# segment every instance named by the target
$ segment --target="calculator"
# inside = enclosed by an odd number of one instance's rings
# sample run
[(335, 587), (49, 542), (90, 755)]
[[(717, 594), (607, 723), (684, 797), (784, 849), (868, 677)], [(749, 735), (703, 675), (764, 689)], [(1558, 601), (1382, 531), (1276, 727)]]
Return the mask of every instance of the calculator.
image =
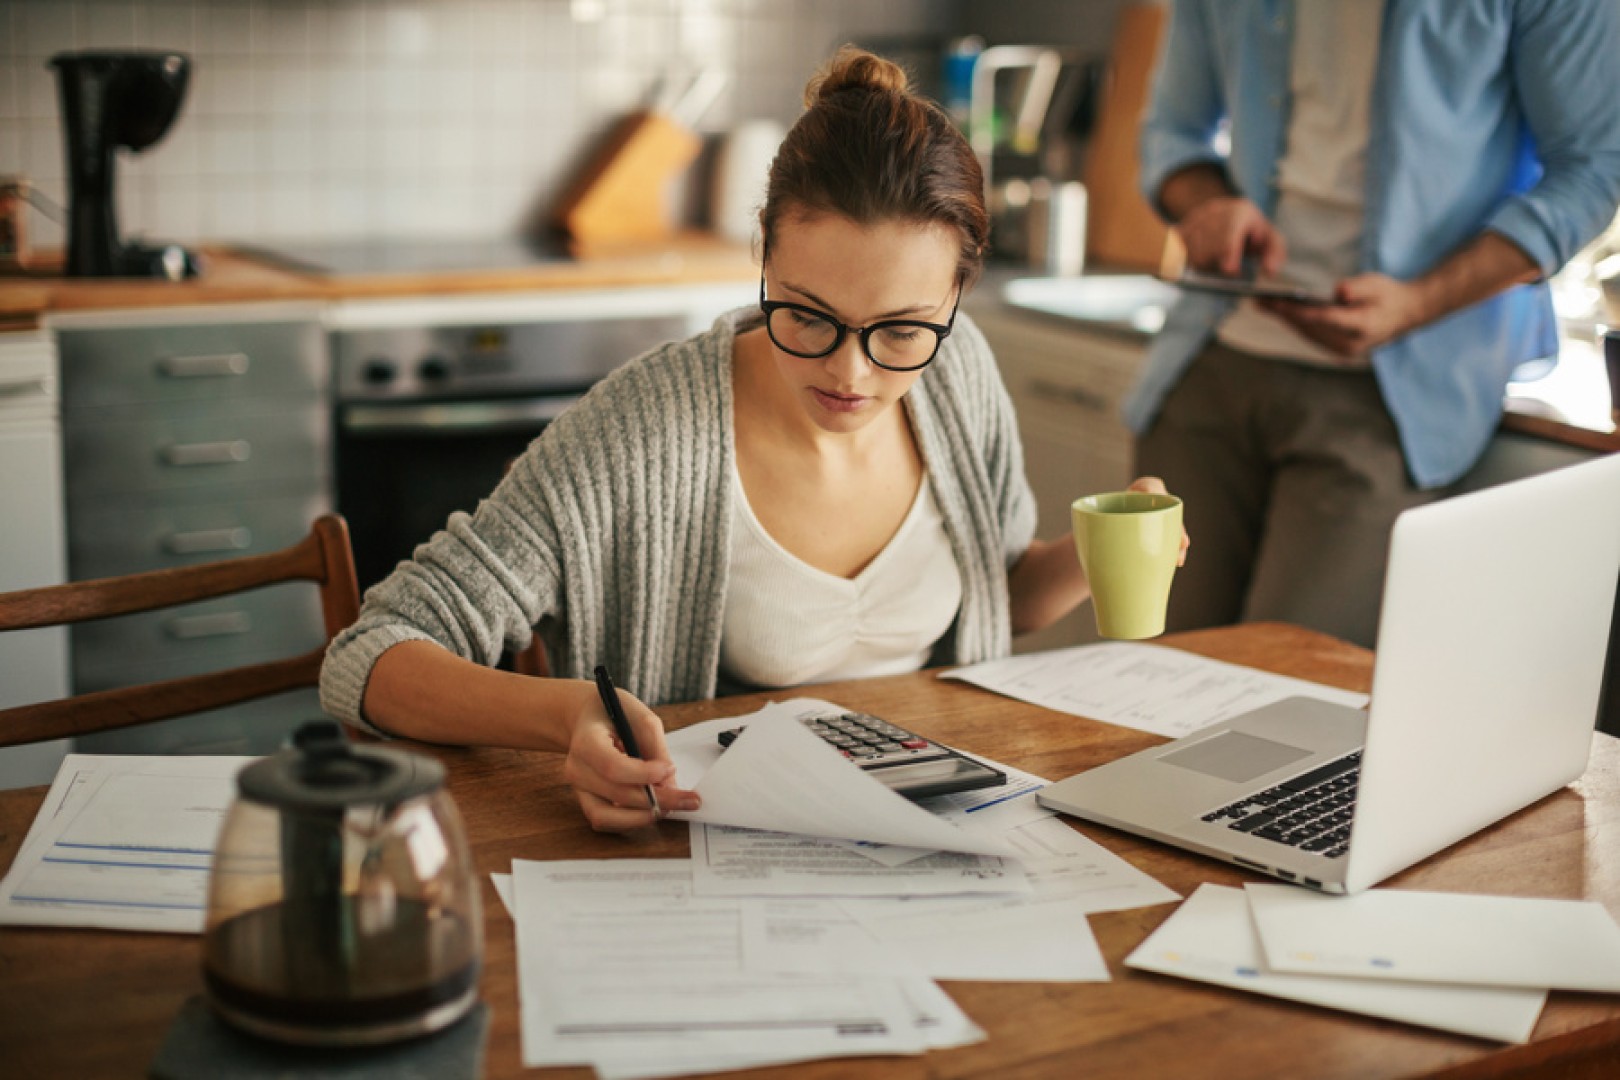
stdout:
[[(872, 715), (856, 712), (834, 712), (802, 717), (802, 722), (813, 732), (900, 795), (915, 800), (1001, 785), (1006, 783), (1006, 774), (945, 746)], [(728, 747), (744, 729), (740, 727), (721, 732), (717, 741)]]

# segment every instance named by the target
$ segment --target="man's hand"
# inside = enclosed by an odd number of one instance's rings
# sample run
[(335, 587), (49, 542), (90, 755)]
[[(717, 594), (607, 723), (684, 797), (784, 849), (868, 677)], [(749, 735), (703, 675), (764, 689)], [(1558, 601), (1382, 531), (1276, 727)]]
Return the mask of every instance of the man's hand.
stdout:
[(1281, 268), (1287, 255), (1284, 238), (1253, 202), (1238, 196), (1224, 195), (1206, 199), (1191, 208), (1173, 226), (1186, 247), (1188, 264), (1198, 270), (1236, 276), (1243, 273), (1245, 259), (1255, 259), (1262, 274), (1275, 275)]
[(1335, 288), (1335, 303), (1330, 305), (1310, 305), (1278, 300), (1261, 300), (1260, 306), (1283, 319), (1307, 338), (1347, 359), (1360, 359), (1375, 348), (1429, 322), (1432, 317), (1421, 286), (1376, 273), (1366, 273), (1342, 280)]

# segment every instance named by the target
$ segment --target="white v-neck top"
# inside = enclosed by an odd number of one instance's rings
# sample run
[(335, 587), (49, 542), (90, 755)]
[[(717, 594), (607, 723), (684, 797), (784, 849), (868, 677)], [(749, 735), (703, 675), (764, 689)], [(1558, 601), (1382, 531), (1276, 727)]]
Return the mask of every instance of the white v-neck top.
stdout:
[(907, 517), (882, 551), (852, 579), (814, 568), (785, 549), (762, 527), (749, 504), (739, 476), (733, 468), (734, 485), (731, 572), (723, 618), (720, 657), (721, 679), (743, 686), (774, 687), (915, 671), (927, 665), (934, 646), (955, 620), (963, 595), (961, 574), (926, 474)]

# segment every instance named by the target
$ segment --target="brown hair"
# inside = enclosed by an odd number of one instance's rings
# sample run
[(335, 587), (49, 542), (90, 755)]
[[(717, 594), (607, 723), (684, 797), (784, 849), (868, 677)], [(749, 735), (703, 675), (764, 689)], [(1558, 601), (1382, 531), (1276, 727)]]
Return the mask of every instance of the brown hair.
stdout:
[(977, 278), (988, 242), (989, 220), (984, 201), (982, 170), (968, 143), (942, 108), (911, 91), (905, 71), (889, 61), (846, 44), (811, 81), (805, 91), (806, 110), (786, 136), (772, 164), (761, 219), (762, 235), (767, 249), (776, 226), (786, 213), (835, 213), (863, 225), (889, 219), (950, 226), (960, 237), (958, 273), (966, 283)]

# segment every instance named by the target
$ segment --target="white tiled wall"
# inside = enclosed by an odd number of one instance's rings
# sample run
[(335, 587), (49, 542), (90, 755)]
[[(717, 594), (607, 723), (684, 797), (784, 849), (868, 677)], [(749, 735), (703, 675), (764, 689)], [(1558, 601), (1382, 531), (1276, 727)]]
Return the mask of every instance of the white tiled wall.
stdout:
[[(46, 60), (57, 51), (88, 48), (169, 48), (188, 53), (194, 64), (191, 91), (169, 136), (148, 151), (119, 161), (122, 232), (182, 241), (501, 234), (513, 232), (549, 204), (592, 146), (621, 114), (647, 101), (662, 76), (689, 76), (700, 63), (717, 64), (732, 75), (731, 86), (699, 126), (712, 132), (753, 116), (792, 120), (804, 82), (819, 61), (841, 41), (949, 32), (961, 19), (959, 0), (0, 0), (0, 173), (24, 173), (51, 200), (66, 199), (55, 77)], [(61, 228), (36, 212), (30, 220), (36, 244), (60, 244)]]

